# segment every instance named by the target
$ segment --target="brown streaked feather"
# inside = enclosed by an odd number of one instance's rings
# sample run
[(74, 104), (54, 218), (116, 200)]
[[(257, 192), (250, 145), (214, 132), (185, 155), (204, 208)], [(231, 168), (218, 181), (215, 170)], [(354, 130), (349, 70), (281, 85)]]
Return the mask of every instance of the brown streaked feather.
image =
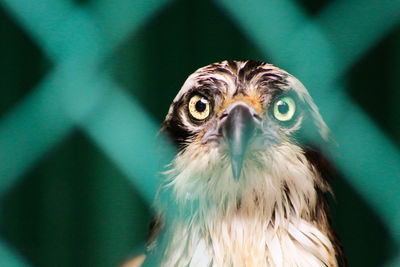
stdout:
[(146, 242), (148, 244), (146, 245), (150, 245), (155, 240), (162, 229), (163, 227), (163, 219), (159, 216), (154, 216), (150, 222), (149, 225), (149, 231)]
[(317, 203), (313, 218), (317, 224), (320, 229), (327, 234), (328, 237), (331, 241), (335, 249), (336, 257), (339, 267), (347, 267), (347, 261), (344, 253), (342, 244), (337, 234), (332, 226), (331, 213), (327, 197), (328, 193), (334, 196), (329, 183), (333, 178), (336, 172), (336, 170), (334, 166), (322, 153), (310, 146), (308, 146), (304, 149), (305, 151), (305, 155), (308, 160), (316, 169), (319, 173), (320, 181), (317, 181), (316, 187), (317, 195)]

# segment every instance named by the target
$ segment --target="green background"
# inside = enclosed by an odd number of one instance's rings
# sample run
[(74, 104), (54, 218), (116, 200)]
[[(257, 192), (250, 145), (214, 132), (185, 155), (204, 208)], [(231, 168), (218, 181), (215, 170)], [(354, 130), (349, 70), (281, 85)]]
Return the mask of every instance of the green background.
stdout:
[(201, 66), (226, 59), (254, 59), (270, 62), (286, 69), (304, 82), (333, 132), (337, 144), (328, 149), (340, 172), (333, 182), (336, 200), (332, 202), (335, 228), (341, 237), (350, 266), (399, 266), (400, 220), (400, 1), (343, 1), (339, 0), (257, 1), (95, 1), (35, 1), (10, 0), (0, 2), (0, 257), (0, 266), (113, 266), (142, 249), (151, 215), (150, 207), (155, 188), (152, 137), (169, 109), (170, 103), (188, 75)]

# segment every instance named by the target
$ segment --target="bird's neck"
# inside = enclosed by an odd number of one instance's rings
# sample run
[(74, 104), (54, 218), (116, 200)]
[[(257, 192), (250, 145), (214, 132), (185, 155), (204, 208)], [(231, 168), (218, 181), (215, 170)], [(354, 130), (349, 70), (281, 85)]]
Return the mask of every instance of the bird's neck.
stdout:
[[(316, 214), (326, 217), (323, 208), (317, 210), (319, 174), (309, 165), (305, 164), (306, 160), (301, 153), (285, 151), (271, 157), (275, 160), (260, 165), (269, 166), (266, 170), (250, 164), (244, 168), (240, 182), (235, 182), (231, 175), (231, 170), (223, 161), (217, 164), (223, 167), (207, 168), (201, 165), (201, 161), (194, 164), (190, 161), (186, 164), (176, 164), (175, 169), (170, 172), (172, 182), (167, 186), (176, 200), (178, 212), (172, 219), (166, 222), (164, 232), (166, 237), (161, 249), (163, 253), (163, 266), (336, 266), (335, 251), (329, 237), (329, 226), (327, 220), (318, 222)], [(164, 201), (164, 212), (168, 213), (168, 202)]]
[(282, 199), (280, 203), (274, 203), (272, 207), (268, 207), (270, 199), (260, 192), (253, 191), (253, 194), (245, 195), (233, 206), (222, 209), (212, 205), (193, 208), (190, 214), (182, 214), (166, 225), (166, 231), (169, 238), (163, 261), (164, 266), (337, 266), (333, 246), (326, 233), (323, 232), (309, 216), (312, 211), (297, 213), (292, 203), (288, 206), (287, 199)]
[(333, 247), (327, 235), (311, 222), (294, 216), (281, 220), (279, 215), (266, 221), (258, 211), (247, 212), (239, 211), (217, 218), (194, 218), (178, 219), (168, 226), (166, 230), (170, 238), (166, 247), (162, 266), (337, 266)]

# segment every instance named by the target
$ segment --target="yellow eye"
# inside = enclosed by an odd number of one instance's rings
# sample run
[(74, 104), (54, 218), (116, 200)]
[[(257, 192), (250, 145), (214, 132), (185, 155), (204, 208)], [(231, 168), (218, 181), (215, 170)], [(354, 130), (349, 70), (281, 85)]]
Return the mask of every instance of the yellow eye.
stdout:
[(275, 102), (273, 109), (273, 114), (276, 119), (280, 121), (284, 122), (288, 121), (292, 119), (295, 113), (296, 107), (295, 101), (290, 97), (284, 97)]
[(210, 103), (207, 99), (203, 97), (198, 95), (193, 95), (190, 100), (188, 108), (191, 116), (196, 119), (199, 120), (203, 120), (205, 119), (209, 116), (210, 112)]

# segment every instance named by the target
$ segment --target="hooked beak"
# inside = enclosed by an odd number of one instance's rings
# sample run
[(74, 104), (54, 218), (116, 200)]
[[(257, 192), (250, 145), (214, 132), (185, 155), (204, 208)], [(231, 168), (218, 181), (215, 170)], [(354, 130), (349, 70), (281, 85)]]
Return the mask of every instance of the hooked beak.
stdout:
[(261, 119), (255, 110), (247, 104), (243, 102), (236, 102), (228, 107), (222, 115), (220, 119), (221, 125), (220, 131), (227, 143), (229, 148), (233, 177), (237, 182), (240, 177), (244, 158), (250, 139), (253, 137), (257, 124), (259, 124)]

